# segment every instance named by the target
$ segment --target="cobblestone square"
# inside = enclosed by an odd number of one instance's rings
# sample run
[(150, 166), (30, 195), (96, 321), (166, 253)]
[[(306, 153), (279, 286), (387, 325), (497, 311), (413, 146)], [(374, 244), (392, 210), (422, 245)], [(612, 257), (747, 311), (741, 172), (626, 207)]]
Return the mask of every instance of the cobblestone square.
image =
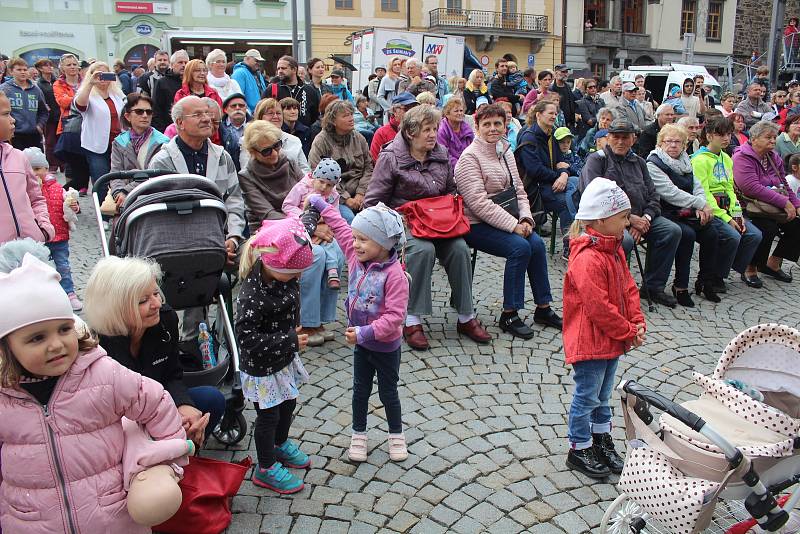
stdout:
[[(303, 387), (290, 436), (313, 458), (311, 468), (304, 474), (305, 490), (285, 498), (245, 481), (232, 503), (234, 515), (228, 534), (337, 533), (514, 533), (518, 532), (578, 534), (595, 530), (607, 506), (616, 496), (616, 475), (602, 482), (592, 480), (565, 468), (567, 417), (572, 388), (570, 369), (564, 363), (560, 332), (535, 326), (536, 336), (528, 341), (513, 340), (495, 326), (501, 303), (503, 263), (482, 253), (478, 258), (474, 282), (476, 310), (495, 338), (491, 345), (480, 346), (455, 334), (456, 313), (448, 308), (449, 290), (443, 271), (437, 268), (434, 274), (434, 314), (426, 319), (432, 349), (419, 353), (403, 347), (400, 392), (410, 457), (400, 464), (390, 463), (386, 449), (386, 418), (375, 389), (369, 406), (369, 461), (360, 465), (349, 464), (346, 454), (349, 440), (352, 349), (344, 343), (343, 309), (329, 329), (343, 333), (336, 340), (301, 354), (312, 381)], [(737, 278), (729, 278), (729, 293), (716, 305), (697, 297), (695, 310), (659, 308), (647, 313), (648, 331), (646, 344), (621, 358), (619, 377), (633, 378), (671, 398), (688, 401), (700, 392), (690, 383), (691, 371), (710, 372), (727, 342), (744, 328), (767, 321), (797, 326), (797, 286), (766, 279), (762, 290), (747, 289)], [(71, 241), (73, 273), (80, 295), (91, 269), (102, 254), (90, 199), (81, 199), (80, 224)], [(223, 449), (212, 439), (204, 455), (225, 460), (255, 457), (255, 447), (250, 435), (234, 448)], [(557, 256), (550, 260), (550, 279), (558, 312), (565, 263)], [(614, 419), (618, 449), (623, 449), (621, 416)], [(250, 406), (244, 413), (251, 424), (256, 414)]]

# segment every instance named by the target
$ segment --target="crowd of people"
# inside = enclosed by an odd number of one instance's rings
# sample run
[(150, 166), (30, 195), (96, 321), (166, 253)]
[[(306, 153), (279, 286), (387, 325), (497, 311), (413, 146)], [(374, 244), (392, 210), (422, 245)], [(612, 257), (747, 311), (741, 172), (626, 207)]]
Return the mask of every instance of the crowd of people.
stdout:
[[(638, 297), (669, 307), (695, 307), (692, 293), (717, 303), (727, 291), (732, 269), (749, 289), (763, 287), (762, 275), (786, 284), (793, 280), (782, 266), (799, 258), (800, 91), (795, 84), (766, 102), (762, 84), (754, 81), (742, 102), (727, 92), (718, 105), (704, 89), (702, 76), (687, 79), (660, 104), (646, 88), (643, 75), (634, 81), (579, 79), (569, 84), (570, 69), (562, 64), (538, 73), (500, 57), (491, 75), (476, 69), (466, 78), (441, 76), (437, 57), (395, 59), (375, 69), (366, 88), (349, 88), (345, 72), (314, 57), (304, 66), (288, 55), (278, 59), (274, 77), (263, 74), (261, 53), (251, 49), (233, 66), (221, 49), (197, 60), (180, 51), (155, 53), (150, 71), (129, 73), (121, 63), (83, 62), (70, 53), (61, 58), (58, 77), (47, 59), (36, 63), (39, 81), (33, 82), (24, 59), (9, 60), (9, 78), (0, 88), (0, 168), (6, 195), (0, 201), (0, 243), (14, 244), (26, 238), (46, 245), (70, 310), (81, 311), (69, 267), (69, 231), (89, 184), (110, 171), (155, 169), (203, 176), (217, 184), (226, 206), (225, 245), (230, 269), (238, 269), (241, 288), (234, 315), (245, 397), (258, 407), (254, 433), (258, 459), (252, 482), (280, 493), (299, 492), (304, 481), (286, 467), (305, 468), (311, 461), (288, 436), (300, 384), (309, 378), (297, 351), (307, 346), (321, 346), (341, 335), (326, 327), (337, 319), (337, 301), (346, 291), (347, 343), (354, 345), (353, 422), (349, 458), (356, 463), (367, 460), (366, 410), (375, 374), (389, 425), (388, 452), (393, 462), (408, 457), (398, 392), (401, 340), (414, 350), (429, 349), (424, 317), (433, 314), (432, 277), (437, 259), (446, 272), (459, 335), (485, 345), (493, 338), (476, 314), (472, 250), (505, 259), (499, 329), (517, 338), (531, 339), (537, 330), (520, 315), (527, 306), (526, 284), (533, 295), (533, 324), (563, 331), (566, 361), (575, 367), (576, 388), (570, 413), (568, 466), (597, 478), (621, 471), (622, 461), (611, 442), (609, 402), (618, 356), (643, 342), (646, 328)], [(200, 310), (186, 310), (180, 330), (176, 313), (160, 300), (158, 264), (144, 258), (108, 258), (97, 263), (84, 291), (90, 336), (77, 340), (57, 296), (47, 295), (59, 312), (4, 319), (0, 329), (0, 393), (30, 395), (45, 406), (61, 393), (55, 385), (79, 354), (97, 354), (92, 338), (119, 364), (156, 381), (170, 396), (184, 433), (199, 447), (222, 415), (225, 400), (215, 388), (185, 388), (178, 359), (178, 339), (196, 339)], [(563, 320), (553, 308), (546, 247), (540, 235), (548, 216), (562, 236), (562, 258), (569, 263), (563, 294)], [(112, 224), (135, 184), (120, 178), (99, 193), (103, 213)], [(55, 361), (25, 345), (20, 333), (44, 320), (50, 329), (40, 335), (60, 338)], [(0, 284), (51, 274), (22, 260), (1, 262)], [(648, 249), (639, 289), (624, 261), (640, 243)], [(699, 246), (699, 267), (691, 287), (695, 241)], [(175, 428), (163, 427), (154, 436), (175, 435)], [(59, 169), (67, 176), (63, 187), (56, 179)], [(14, 309), (5, 290), (0, 299)], [(14, 435), (0, 432), (0, 444)]]

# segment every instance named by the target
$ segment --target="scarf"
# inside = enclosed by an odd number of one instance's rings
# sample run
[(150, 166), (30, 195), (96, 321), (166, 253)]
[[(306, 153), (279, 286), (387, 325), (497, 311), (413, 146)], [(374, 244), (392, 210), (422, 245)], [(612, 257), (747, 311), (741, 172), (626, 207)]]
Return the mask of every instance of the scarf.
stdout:
[(219, 90), (224, 88), (230, 81), (230, 76), (227, 74), (223, 74), (223, 76), (218, 78), (209, 72), (207, 75), (207, 83), (212, 87)]
[(685, 150), (684, 150), (677, 159), (670, 156), (660, 147), (656, 147), (653, 152), (659, 157), (664, 164), (677, 173), (682, 174), (688, 174), (693, 172), (693, 169), (690, 158)]
[(132, 148), (133, 146), (134, 153), (138, 155), (141, 148), (149, 138), (153, 130), (152, 126), (151, 126), (141, 134), (137, 134), (134, 129), (130, 129), (129, 132)]
[(478, 91), (482, 94), (486, 94), (488, 90), (488, 86), (484, 82), (480, 87), (476, 89), (473, 84), (469, 81), (465, 84), (466, 90), (473, 92)]

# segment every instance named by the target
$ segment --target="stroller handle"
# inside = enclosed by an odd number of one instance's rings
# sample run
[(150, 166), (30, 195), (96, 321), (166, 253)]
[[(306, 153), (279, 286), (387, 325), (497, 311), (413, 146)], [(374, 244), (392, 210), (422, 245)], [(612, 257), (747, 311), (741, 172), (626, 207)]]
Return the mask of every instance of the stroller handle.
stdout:
[(163, 169), (147, 169), (143, 170), (118, 171), (111, 172), (100, 177), (93, 185), (93, 191), (101, 191), (111, 180), (120, 179), (129, 179), (136, 182), (142, 182), (154, 177), (169, 174), (174, 174), (175, 171)]
[(696, 432), (700, 432), (706, 424), (702, 418), (684, 407), (641, 385), (634, 381), (630, 380), (622, 383), (619, 387), (623, 391), (651, 404), (674, 417)]

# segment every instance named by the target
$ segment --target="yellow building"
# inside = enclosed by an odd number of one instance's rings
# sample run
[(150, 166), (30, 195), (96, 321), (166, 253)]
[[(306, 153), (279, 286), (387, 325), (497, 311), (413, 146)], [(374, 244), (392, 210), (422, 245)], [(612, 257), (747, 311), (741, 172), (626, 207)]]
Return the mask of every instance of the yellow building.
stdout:
[(537, 70), (551, 68), (562, 60), (562, 45), (560, 26), (560, 1), (552, 0), (311, 0), (312, 48), (314, 57), (326, 58), (333, 53), (349, 59), (351, 52), (350, 35), (354, 32), (373, 27), (465, 36), (465, 42), (489, 72), (493, 71), (495, 59), (511, 53), (522, 70), (532, 65)]

